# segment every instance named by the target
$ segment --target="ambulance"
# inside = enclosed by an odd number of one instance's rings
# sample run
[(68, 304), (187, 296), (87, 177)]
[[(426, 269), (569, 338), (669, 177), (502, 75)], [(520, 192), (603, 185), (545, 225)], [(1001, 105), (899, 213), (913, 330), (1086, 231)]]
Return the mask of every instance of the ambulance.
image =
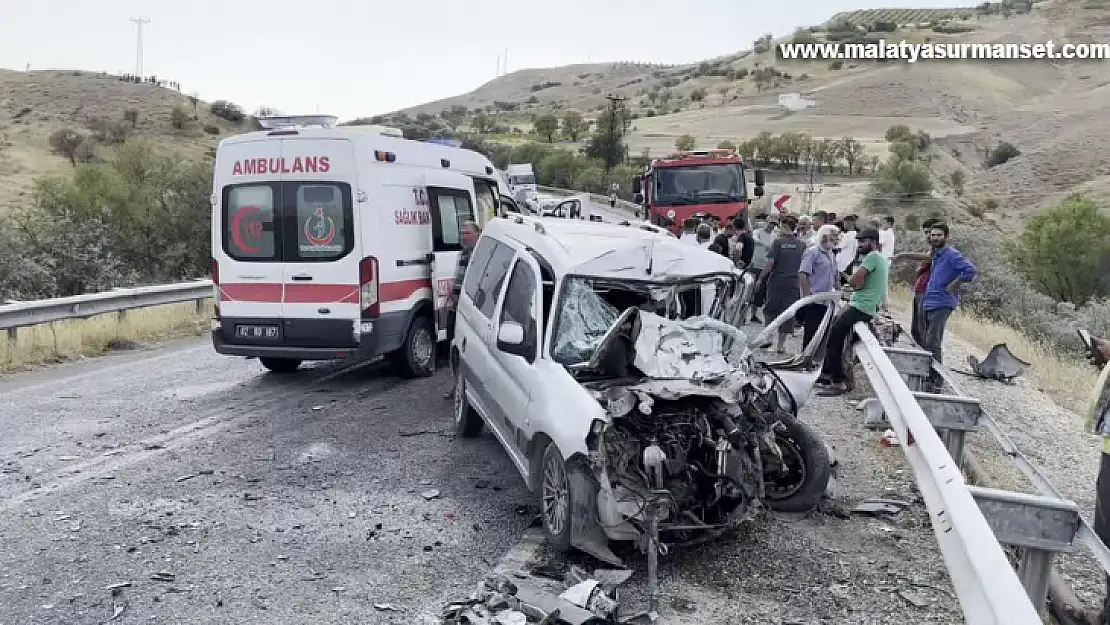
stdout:
[(452, 289), (466, 221), (481, 225), (498, 214), (518, 211), (504, 180), (485, 156), (459, 147), (404, 139), (398, 129), (373, 126), (337, 126), (334, 115), (259, 118), (260, 130), (222, 139), (217, 149), (213, 177), (211, 270), (217, 304), (211, 336), (217, 353), (258, 359), (270, 371), (289, 374), (306, 361), (389, 357), (405, 376), (428, 376), (435, 372), (437, 347), (447, 339), (445, 307)]

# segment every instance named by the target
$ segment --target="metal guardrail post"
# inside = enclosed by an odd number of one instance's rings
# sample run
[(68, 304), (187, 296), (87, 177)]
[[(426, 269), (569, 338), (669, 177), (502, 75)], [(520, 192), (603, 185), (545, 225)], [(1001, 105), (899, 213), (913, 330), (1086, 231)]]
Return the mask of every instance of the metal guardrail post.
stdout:
[(127, 310), (208, 299), (214, 294), (211, 280), (197, 280), (187, 282), (132, 288), (118, 288), (111, 291), (59, 298), (22, 302), (0, 305), (0, 329), (7, 330), (9, 340), (13, 340), (17, 328), (49, 323), (67, 319), (86, 318), (114, 312), (122, 322)]
[(1071, 552), (1081, 524), (1078, 507), (1074, 502), (1051, 497), (973, 486), (969, 490), (987, 519), (997, 539), (1002, 543), (1022, 548), (1018, 570), (1022, 584), (1033, 603), (1042, 615), (1046, 612), (1049, 579), (1055, 554)]
[(860, 340), (853, 349), (881, 402), (913, 473), (919, 490), (928, 509), (937, 541), (966, 621), (972, 625), (1038, 625), (1043, 622), (982, 512), (969, 491), (959, 467), (954, 462), (913, 394), (866, 324), (858, 323), (853, 328)]
[(914, 396), (934, 427), (941, 431), (948, 451), (957, 464), (962, 467), (963, 461), (964, 438), (966, 433), (978, 431), (982, 410), (980, 402), (976, 399), (952, 395), (947, 395), (919, 392), (914, 392)]
[(932, 356), (930, 352), (909, 348), (887, 347), (883, 350), (899, 372), (906, 378), (908, 387), (913, 391), (924, 391), (924, 384), (931, 371), (932, 363)]

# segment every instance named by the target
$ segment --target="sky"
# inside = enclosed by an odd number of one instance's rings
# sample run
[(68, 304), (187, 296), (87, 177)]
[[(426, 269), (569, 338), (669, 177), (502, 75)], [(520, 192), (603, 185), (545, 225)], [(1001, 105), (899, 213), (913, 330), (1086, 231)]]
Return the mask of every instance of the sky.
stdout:
[(634, 61), (681, 64), (741, 51), (765, 31), (781, 37), (798, 27), (822, 23), (838, 11), (866, 8), (926, 8), (974, 4), (940, 0), (779, 0), (771, 3), (746, 0), (566, 0), (534, 3), (503, 0), (311, 0), (13, 0), (0, 0), (0, 69), (76, 69), (117, 73), (134, 72), (137, 65), (137, 27), (130, 18), (149, 18), (143, 29), (143, 72), (180, 83), (185, 93), (197, 93), (203, 101), (230, 100), (252, 111), (265, 104), (286, 114), (325, 113), (347, 119), (384, 113), (473, 90), (496, 76), (500, 56), (507, 50), (507, 70), (593, 62)]

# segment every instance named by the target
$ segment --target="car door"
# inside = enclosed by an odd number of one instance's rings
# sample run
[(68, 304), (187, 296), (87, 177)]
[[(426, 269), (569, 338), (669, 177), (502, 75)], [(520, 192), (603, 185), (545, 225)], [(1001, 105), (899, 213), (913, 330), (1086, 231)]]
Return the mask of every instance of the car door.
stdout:
[(467, 176), (452, 172), (434, 172), (425, 175), (425, 187), (414, 189), (419, 202), (427, 202), (432, 220), (430, 233), (432, 254), (431, 279), (435, 296), (435, 313), (437, 340), (445, 340), (447, 336), (447, 301), (453, 290), (456, 269), (462, 248), (462, 227), (468, 222), (477, 224), (473, 191), (473, 181)]
[(516, 252), (514, 247), (490, 236), (482, 236), (473, 252), (466, 271), (457, 308), (453, 346), (458, 351), (460, 370), (466, 381), (468, 399), (491, 425), (503, 422), (492, 386), (496, 384), (496, 367), (492, 365), (491, 347), (496, 341), (490, 337), (493, 331), (496, 308)]
[[(540, 382), (535, 363), (539, 357), (542, 332), (540, 291), (541, 277), (540, 268), (530, 253), (520, 248), (515, 258), (498, 305), (490, 345), (492, 375), (489, 384), (501, 422), (497, 424), (509, 446), (523, 459), (526, 453), (526, 431), (531, 431), (531, 418), (535, 403), (542, 403)], [(514, 323), (523, 327), (523, 341), (519, 344), (504, 343), (507, 324)]]

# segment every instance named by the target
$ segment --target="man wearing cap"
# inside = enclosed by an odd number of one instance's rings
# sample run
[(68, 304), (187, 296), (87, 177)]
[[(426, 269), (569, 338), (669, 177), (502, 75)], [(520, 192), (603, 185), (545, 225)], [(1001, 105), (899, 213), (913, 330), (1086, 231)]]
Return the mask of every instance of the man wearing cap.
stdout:
[(820, 395), (839, 395), (848, 391), (846, 369), (847, 351), (854, 325), (859, 322), (867, 323), (874, 317), (886, 293), (890, 265), (879, 251), (880, 234), (876, 229), (868, 229), (859, 233), (856, 238), (858, 249), (864, 257), (860, 265), (849, 278), (849, 286), (853, 291), (850, 305), (840, 312), (829, 333), (826, 355), (818, 382)]

